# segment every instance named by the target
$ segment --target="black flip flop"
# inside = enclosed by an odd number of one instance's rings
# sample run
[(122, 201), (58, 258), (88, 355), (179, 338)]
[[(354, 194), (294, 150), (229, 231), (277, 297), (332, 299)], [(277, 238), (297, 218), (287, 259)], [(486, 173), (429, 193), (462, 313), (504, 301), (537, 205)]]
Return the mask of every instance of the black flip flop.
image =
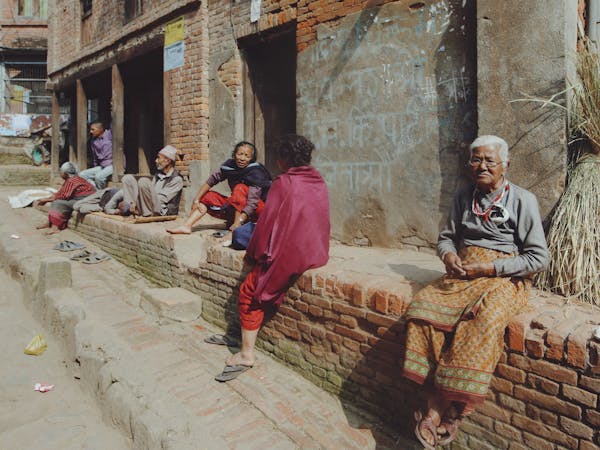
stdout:
[(218, 345), (223, 345), (233, 347), (239, 346), (238, 341), (225, 335), (218, 334), (214, 334), (205, 338), (204, 342), (211, 344)]
[(226, 365), (223, 370), (221, 374), (215, 376), (215, 380), (221, 382), (225, 382), (230, 381), (238, 377), (242, 373), (252, 368), (254, 366), (243, 365)]

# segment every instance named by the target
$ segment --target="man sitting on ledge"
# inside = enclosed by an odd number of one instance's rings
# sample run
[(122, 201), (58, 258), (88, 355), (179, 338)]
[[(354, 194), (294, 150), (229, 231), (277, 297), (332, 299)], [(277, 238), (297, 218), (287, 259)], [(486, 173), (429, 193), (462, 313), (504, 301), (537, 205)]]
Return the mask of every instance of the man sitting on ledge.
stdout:
[(462, 419), (484, 401), (496, 366), (503, 350), (505, 329), (511, 317), (519, 313), (527, 303), (532, 274), (547, 269), (549, 257), (536, 198), (532, 193), (509, 182), (504, 176), (508, 166), (508, 144), (497, 136), (481, 136), (472, 143), (468, 166), (473, 182), (456, 193), (447, 224), (439, 235), (438, 252), (446, 267), (446, 275), (417, 293), (407, 312), (407, 331), (404, 376), (420, 384), (432, 381), (427, 414), (417, 412), (415, 434), (424, 447), (431, 450), (454, 441)]
[(129, 206), (129, 212), (134, 215), (140, 215), (144, 217), (174, 215), (178, 215), (181, 194), (183, 187), (183, 180), (180, 174), (175, 169), (175, 164), (177, 157), (177, 150), (169, 144), (160, 150), (155, 161), (158, 171), (153, 178), (144, 177), (137, 179), (132, 175), (128, 174), (122, 177), (123, 190), (123, 202)]

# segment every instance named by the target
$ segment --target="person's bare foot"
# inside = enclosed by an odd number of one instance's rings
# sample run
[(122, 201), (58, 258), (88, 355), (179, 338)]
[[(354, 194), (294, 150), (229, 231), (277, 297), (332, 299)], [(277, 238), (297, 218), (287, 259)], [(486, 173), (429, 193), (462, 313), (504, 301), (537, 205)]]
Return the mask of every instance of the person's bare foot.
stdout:
[(169, 233), (174, 234), (191, 234), (191, 228), (184, 224), (177, 227), (172, 228), (168, 228), (165, 230)]
[(41, 224), (37, 226), (36, 225), (36, 229), (40, 230), (41, 229), (45, 229), (50, 227), (50, 224), (47, 222)]
[(230, 247), (232, 243), (232, 232), (230, 231), (222, 238), (221, 245), (224, 247)]
[(238, 365), (253, 366), (255, 362), (253, 358), (252, 359), (244, 357), (241, 352), (237, 352), (239, 353), (232, 354), (229, 358), (226, 359), (225, 363), (230, 366), (234, 365)]
[(57, 228), (51, 227), (46, 231), (45, 230), (44, 235), (47, 236), (53, 235), (58, 233), (61, 231)]

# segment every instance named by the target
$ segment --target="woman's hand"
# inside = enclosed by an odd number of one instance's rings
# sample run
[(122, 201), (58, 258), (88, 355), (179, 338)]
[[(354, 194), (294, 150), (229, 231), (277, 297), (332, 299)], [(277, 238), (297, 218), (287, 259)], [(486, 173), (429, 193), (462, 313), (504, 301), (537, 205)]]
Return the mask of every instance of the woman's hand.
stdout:
[(464, 278), (471, 279), (481, 277), (494, 277), (496, 274), (495, 267), (492, 261), (487, 263), (474, 263), (464, 264), (462, 267), (465, 273)]
[(465, 277), (466, 273), (463, 267), (461, 258), (455, 253), (451, 253), (444, 254), (443, 261), (446, 267), (446, 273), (451, 276), (461, 277)]

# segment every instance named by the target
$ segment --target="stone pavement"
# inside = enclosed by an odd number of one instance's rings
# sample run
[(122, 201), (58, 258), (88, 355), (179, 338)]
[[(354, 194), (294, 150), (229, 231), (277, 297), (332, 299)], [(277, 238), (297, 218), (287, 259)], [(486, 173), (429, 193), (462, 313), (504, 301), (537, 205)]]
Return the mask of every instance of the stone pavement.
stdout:
[[(61, 341), (67, 354), (66, 359), (86, 390), (95, 397), (107, 421), (118, 427), (132, 440), (134, 448), (214, 449), (369, 448), (421, 448), (413, 442), (406, 442), (378, 423), (357, 415), (350, 408), (287, 368), (260, 353), (255, 367), (229, 383), (218, 383), (212, 379), (222, 368), (229, 349), (204, 343), (203, 338), (217, 331), (199, 319), (186, 323), (158, 320), (140, 308), (141, 292), (154, 287), (138, 274), (112, 259), (94, 266), (71, 261), (51, 247), (64, 239), (85, 242), (80, 236), (68, 230), (47, 239), (33, 227), (45, 217), (33, 208), (12, 210), (4, 202), (0, 233), (0, 260), (22, 284), (28, 306)], [(8, 191), (2, 188), (0, 196), (4, 197)]]

